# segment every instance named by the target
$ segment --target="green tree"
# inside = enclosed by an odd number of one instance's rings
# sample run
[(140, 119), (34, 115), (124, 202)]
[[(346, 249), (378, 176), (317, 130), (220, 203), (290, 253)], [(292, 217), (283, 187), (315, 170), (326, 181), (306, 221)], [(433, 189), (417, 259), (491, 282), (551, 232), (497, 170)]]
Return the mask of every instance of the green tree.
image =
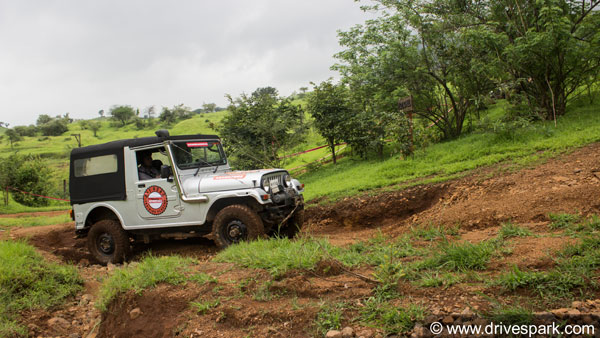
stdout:
[(52, 119), (53, 118), (46, 114), (42, 114), (40, 115), (39, 115), (36, 121), (36, 125), (40, 126), (51, 121)]
[(292, 104), (290, 99), (279, 97), (277, 91), (271, 87), (259, 88), (249, 96), (245, 94), (235, 99), (229, 96), (230, 105), (228, 110), (232, 112), (223, 119), (219, 131), (232, 161), (236, 167), (243, 169), (253, 169), (261, 167), (281, 167), (283, 163), (281, 155), (295, 145), (303, 140), (306, 132), (306, 125), (304, 121), (304, 114), (302, 108)]
[(136, 110), (132, 107), (128, 105), (122, 105), (120, 106), (113, 106), (109, 112), (112, 117), (116, 120), (122, 123), (122, 126), (125, 126), (129, 120), (131, 120), (135, 115), (136, 117)]
[[(13, 154), (0, 163), (0, 187), (4, 190), (8, 187), (14, 188), (37, 195), (47, 195), (49, 190), (49, 181), (51, 173), (46, 163), (44, 163), (40, 157), (28, 155), (28, 156)], [(48, 204), (48, 200), (37, 196), (13, 191), (12, 194), (14, 200), (21, 204), (29, 206), (42, 206)]]
[(487, 0), (472, 8), (465, 7), (465, 13), (480, 18), (480, 23), (485, 24), (505, 43), (505, 48), (498, 54), (498, 58), (510, 75), (514, 87), (525, 94), (525, 99), (533, 110), (539, 110), (543, 118), (550, 119), (562, 115), (566, 112), (566, 106), (570, 98), (580, 93), (580, 89), (598, 77), (600, 70), (600, 14), (596, 9), (600, 1), (550, 0), (529, 1), (523, 0)]
[(318, 85), (311, 83), (313, 86), (313, 92), (308, 96), (307, 105), (307, 110), (314, 119), (314, 125), (320, 135), (326, 139), (332, 155), (332, 160), (335, 165), (336, 159), (335, 146), (347, 135), (345, 126), (352, 115), (352, 109), (350, 106), (348, 90), (344, 85), (340, 84), (336, 85), (331, 83), (331, 79)]
[(19, 135), (23, 136), (27, 136), (32, 137), (36, 135), (37, 129), (34, 125), (31, 125), (27, 126), (16, 126), (13, 128)]
[(210, 113), (210, 112), (214, 112), (217, 107), (218, 106), (214, 103), (205, 103), (202, 105), (203, 111), (203, 112)]
[(43, 136), (59, 136), (68, 131), (68, 118), (52, 118), (50, 121), (43, 124), (38, 127), (42, 133)]
[(397, 111), (396, 103), (402, 97), (412, 93), (416, 114), (428, 120), (438, 128), (445, 138), (453, 138), (461, 134), (467, 114), (481, 108), (476, 103), (495, 86), (493, 79), (498, 72), (489, 50), (481, 47), (489, 36), (478, 31), (478, 27), (463, 29), (464, 22), (445, 14), (445, 8), (438, 9), (427, 0), (410, 0), (392, 1), (382, 0), (367, 9), (379, 11), (380, 17), (339, 33), (340, 44), (347, 48), (335, 56), (342, 62), (332, 67), (340, 72), (345, 82), (349, 84), (356, 101), (374, 119), (378, 137), (384, 134), (386, 120)]
[(16, 131), (13, 129), (7, 129), (5, 133), (5, 137), (6, 136), (11, 148), (13, 148), (14, 144), (22, 140), (22, 136)]
[(101, 127), (101, 122), (97, 121), (89, 121), (88, 124), (89, 129), (93, 131), (94, 135), (94, 137), (97, 137), (97, 133)]

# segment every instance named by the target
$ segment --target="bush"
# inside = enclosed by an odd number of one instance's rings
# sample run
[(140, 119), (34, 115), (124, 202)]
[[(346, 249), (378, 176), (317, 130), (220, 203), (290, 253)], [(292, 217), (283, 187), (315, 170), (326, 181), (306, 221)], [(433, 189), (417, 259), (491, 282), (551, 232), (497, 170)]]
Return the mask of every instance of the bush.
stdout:
[(38, 127), (41, 131), (43, 136), (59, 136), (68, 131), (68, 119), (64, 118), (55, 118), (47, 122)]
[[(47, 195), (49, 190), (50, 170), (40, 157), (30, 155), (24, 156), (13, 154), (0, 164), (0, 188), (12, 187), (24, 191), (39, 195)], [(19, 203), (28, 206), (43, 206), (48, 205), (49, 200), (44, 198), (28, 194), (13, 191), (12, 195), (14, 200)]]

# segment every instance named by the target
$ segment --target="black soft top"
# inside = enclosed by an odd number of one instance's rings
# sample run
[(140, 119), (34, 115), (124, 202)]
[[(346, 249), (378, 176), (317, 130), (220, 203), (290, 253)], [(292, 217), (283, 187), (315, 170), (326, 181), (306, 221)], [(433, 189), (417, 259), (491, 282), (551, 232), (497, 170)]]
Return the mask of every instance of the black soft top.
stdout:
[[(219, 140), (220, 138), (216, 135), (198, 135), (184, 135), (160, 137), (156, 136), (132, 139), (127, 139), (72, 149), (70, 159), (70, 173), (69, 188), (71, 200), (71, 204), (79, 204), (93, 202), (115, 200), (126, 200), (124, 157), (123, 147), (136, 147), (155, 144), (159, 144), (167, 140)], [(104, 155), (115, 155), (117, 159), (117, 171), (110, 173), (79, 177), (75, 177), (74, 170), (74, 160), (83, 159)]]
[(183, 135), (163, 137), (157, 137), (157, 136), (129, 139), (119, 140), (106, 143), (71, 149), (71, 159), (85, 158), (86, 157), (97, 154), (105, 154), (114, 153), (126, 147), (135, 147), (160, 143), (166, 140), (177, 140), (200, 139), (205, 139), (209, 140), (220, 139), (217, 135), (209, 135), (198, 134), (194, 135)]

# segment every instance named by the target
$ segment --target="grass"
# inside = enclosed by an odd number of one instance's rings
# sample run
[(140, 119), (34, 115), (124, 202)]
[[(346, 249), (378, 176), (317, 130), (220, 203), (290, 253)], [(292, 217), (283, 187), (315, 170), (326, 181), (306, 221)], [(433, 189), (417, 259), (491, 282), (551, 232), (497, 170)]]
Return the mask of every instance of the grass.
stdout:
[(341, 303), (330, 305), (332, 304), (323, 303), (320, 308), (316, 316), (314, 323), (315, 329), (317, 333), (321, 336), (325, 336), (328, 331), (333, 330), (340, 330), (343, 317), (343, 312), (345, 304)]
[(510, 222), (506, 222), (508, 223), (503, 223), (498, 235), (501, 239), (506, 239), (516, 237), (524, 237), (533, 235), (531, 231), (528, 229), (512, 223)]
[(62, 224), (72, 222), (70, 216), (66, 213), (63, 214), (49, 217), (43, 216), (32, 216), (10, 217), (0, 217), (0, 227), (28, 227), (45, 225), (58, 224)]
[(580, 220), (580, 216), (578, 215), (569, 214), (565, 213), (555, 214), (552, 213), (548, 215), (548, 216), (551, 221), (550, 228), (553, 229), (563, 229), (568, 227), (574, 224)]
[(204, 314), (208, 312), (210, 310), (220, 305), (220, 301), (221, 300), (217, 299), (215, 300), (209, 300), (196, 302), (192, 302), (191, 301), (190, 306), (200, 314)]
[(468, 242), (442, 242), (434, 256), (426, 260), (422, 264), (422, 268), (445, 269), (455, 271), (478, 270), (485, 270), (492, 256), (496, 249), (495, 243), (488, 241), (485, 241), (475, 244)]
[(370, 297), (365, 302), (365, 306), (359, 310), (360, 314), (360, 321), (367, 325), (383, 330), (384, 337), (390, 334), (399, 334), (406, 333), (412, 329), (416, 321), (424, 320), (424, 310), (420, 307), (412, 304), (406, 307), (402, 306), (398, 306), (386, 301), (374, 297)]
[(30, 207), (22, 205), (14, 201), (10, 195), (8, 205), (3, 205), (0, 208), (0, 214), (13, 214), (24, 213), (39, 212), (52, 211), (67, 210), (71, 208), (70, 204), (66, 202), (61, 202), (51, 201), (50, 204), (51, 205), (39, 207)]
[(0, 337), (27, 336), (27, 329), (17, 321), (16, 314), (23, 310), (48, 309), (63, 302), (66, 298), (75, 294), (82, 288), (83, 281), (78, 274), (76, 267), (47, 262), (31, 245), (18, 241), (0, 241)]
[(474, 132), (463, 136), (455, 140), (434, 144), (424, 149), (418, 149), (413, 156), (406, 159), (395, 157), (388, 157), (383, 161), (378, 159), (362, 160), (351, 157), (341, 158), (337, 165), (328, 164), (315, 171), (308, 172), (298, 177), (306, 186), (305, 198), (309, 200), (325, 196), (332, 201), (369, 190), (395, 185), (399, 188), (416, 180), (425, 182), (445, 180), (463, 172), (509, 160), (520, 166), (525, 165), (556, 155), (574, 147), (578, 147), (600, 140), (600, 118), (598, 105), (579, 105), (573, 104), (566, 115), (558, 119), (558, 126), (554, 127), (553, 122), (539, 122), (530, 127), (517, 130), (518, 138), (500, 138), (493, 132)]
[(187, 268), (194, 260), (190, 258), (185, 258), (178, 256), (167, 256), (157, 257), (149, 255), (141, 260), (136, 266), (129, 266), (115, 270), (112, 275), (102, 282), (97, 303), (96, 304), (97, 308), (104, 312), (108, 309), (108, 305), (120, 294), (130, 291), (140, 294), (144, 290), (160, 283), (167, 283), (176, 285), (181, 284), (189, 280), (185, 273)]

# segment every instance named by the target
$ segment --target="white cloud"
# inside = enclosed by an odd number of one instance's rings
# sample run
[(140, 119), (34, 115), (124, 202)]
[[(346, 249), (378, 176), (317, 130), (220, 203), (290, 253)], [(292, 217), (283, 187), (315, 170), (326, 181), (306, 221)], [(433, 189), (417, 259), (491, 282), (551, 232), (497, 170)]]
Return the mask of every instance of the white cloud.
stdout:
[(55, 115), (69, 112), (73, 118), (94, 118), (100, 109), (106, 109), (115, 104), (129, 104), (142, 108), (152, 105), (169, 106), (182, 103), (195, 108), (208, 101), (224, 106), (226, 93), (236, 96), (243, 92), (249, 93), (260, 86), (273, 86), (286, 95), (312, 81), (317, 82), (336, 75), (328, 69), (335, 61), (332, 55), (339, 50), (336, 31), (363, 22), (367, 17), (352, 0), (303, 1), (278, 0), (183, 1), (167, 2), (155, 0), (143, 1), (8, 1), (0, 1), (0, 121), (9, 122), (13, 125), (34, 123), (40, 113)]

